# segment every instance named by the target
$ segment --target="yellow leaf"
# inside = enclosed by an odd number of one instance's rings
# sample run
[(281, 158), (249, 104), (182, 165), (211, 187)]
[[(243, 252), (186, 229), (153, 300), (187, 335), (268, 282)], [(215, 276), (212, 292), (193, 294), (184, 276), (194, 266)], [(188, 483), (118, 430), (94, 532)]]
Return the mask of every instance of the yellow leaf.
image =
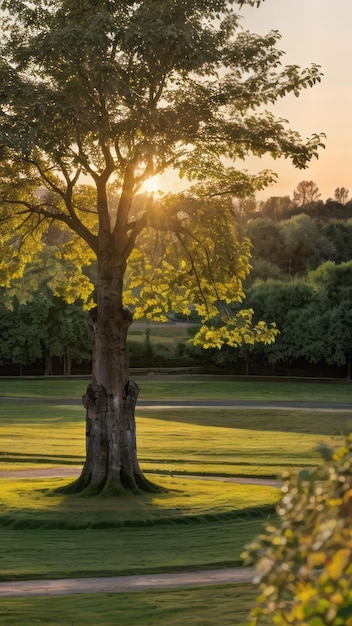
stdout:
[(340, 577), (343, 572), (345, 567), (350, 563), (351, 554), (349, 549), (344, 548), (337, 551), (333, 556), (330, 562), (326, 567), (328, 573), (332, 580), (336, 581)]
[(309, 568), (314, 568), (312, 567), (320, 566), (324, 564), (326, 559), (326, 555), (322, 552), (318, 552), (316, 553), (310, 554), (307, 559), (307, 564)]

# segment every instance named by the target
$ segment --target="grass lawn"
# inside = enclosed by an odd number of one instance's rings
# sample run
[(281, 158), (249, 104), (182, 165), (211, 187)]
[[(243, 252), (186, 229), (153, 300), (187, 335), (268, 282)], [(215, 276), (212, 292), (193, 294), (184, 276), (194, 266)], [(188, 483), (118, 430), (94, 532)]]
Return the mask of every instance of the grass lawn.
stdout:
[(324, 402), (338, 403), (352, 402), (352, 385), (344, 384), (322, 384), (313, 382), (251, 381), (202, 379), (193, 380), (191, 376), (177, 381), (151, 381), (143, 379), (139, 382), (141, 399), (154, 399), (163, 398), (204, 400), (205, 399), (272, 401)]
[[(2, 556), (1, 576), (4, 580), (137, 574), (221, 567), (239, 564), (244, 545), (260, 533), (278, 496), (278, 490), (271, 487), (241, 485), (189, 479), (185, 474), (278, 476), (285, 467), (297, 468), (319, 463), (318, 444), (323, 443), (337, 447), (342, 443), (344, 434), (352, 429), (350, 414), (344, 411), (194, 408), (190, 409), (158, 409), (150, 407), (137, 409), (138, 448), (142, 467), (152, 479), (169, 488), (167, 493), (108, 499), (53, 495), (53, 488), (70, 479), (4, 479), (0, 500), (0, 549)], [(58, 597), (0, 599), (0, 622), (2, 626), (36, 624), (81, 626), (90, 624), (132, 626), (184, 626), (245, 625), (256, 591), (252, 585), (242, 584), (130, 594), (99, 594)], [(32, 397), (27, 404), (0, 404), (0, 470), (80, 465), (84, 457), (85, 414), (79, 405), (61, 406), (57, 398), (82, 396), (86, 381), (4, 381), (0, 380), (0, 394)], [(151, 381), (142, 379), (141, 396), (147, 398), (217, 398), (352, 402), (351, 386), (287, 383), (254, 383), (222, 381)], [(48, 403), (35, 402), (36, 395), (48, 398)]]
[(243, 516), (244, 519), (227, 519), (208, 521), (204, 520), (194, 524), (174, 525), (135, 526), (107, 529), (88, 529), (84, 530), (11, 528), (1, 527), (0, 538), (1, 562), (1, 580), (21, 580), (143, 574), (163, 573), (170, 571), (180, 571), (239, 566), (244, 546), (262, 531), (263, 525), (268, 518), (263, 515), (256, 518)]
[[(146, 408), (138, 411), (139, 452), (143, 469), (150, 472), (165, 472), (164, 476), (151, 476), (153, 480), (170, 488), (167, 494), (139, 496), (135, 498), (91, 499), (50, 495), (52, 488), (62, 483), (63, 479), (21, 481), (12, 479), (4, 482), (0, 508), (2, 568), (4, 578), (26, 578), (162, 571), (172, 568), (209, 567), (238, 562), (244, 545), (258, 533), (265, 516), (265, 507), (258, 520), (245, 516), (244, 509), (250, 507), (259, 512), (260, 507), (273, 504), (278, 492), (274, 488), (199, 481), (176, 476), (172, 479), (171, 472), (217, 475), (249, 474), (262, 476), (277, 475), (287, 466), (299, 467), (320, 462), (317, 447), (320, 441), (336, 447), (343, 441), (342, 433), (347, 432), (350, 424), (349, 416), (346, 412), (242, 410), (211, 409), (156, 410)], [(67, 465), (81, 463), (84, 455), (84, 412), (82, 407), (34, 404), (2, 405), (3, 418), (0, 424), (0, 439), (2, 443), (1, 470), (19, 468)]]
[(49, 479), (9, 480), (4, 483), (1, 495), (0, 526), (10, 526), (14, 528), (45, 528), (77, 530), (81, 529), (118, 528), (122, 526), (150, 526), (154, 525), (202, 523), (203, 521), (226, 520), (230, 517), (245, 518), (248, 513), (255, 514), (262, 506), (269, 510), (273, 509), (278, 501), (280, 493), (276, 487), (257, 485), (240, 485), (215, 481), (193, 480), (182, 477), (158, 476), (156, 482), (168, 492), (150, 494), (146, 493), (134, 497), (130, 495), (115, 497), (87, 498), (79, 495), (67, 496), (55, 493), (55, 489), (69, 483), (68, 479), (53, 478)]
[[(343, 437), (351, 428), (350, 413), (299, 410), (221, 409), (151, 409), (140, 408), (137, 412), (137, 424), (139, 456), (143, 469), (150, 472), (231, 475), (279, 476), (286, 467), (300, 467), (319, 463), (318, 445), (322, 443), (337, 447), (343, 441)], [(60, 406), (56, 404), (15, 404), (1, 405), (0, 436), (1, 445), (0, 470), (26, 467), (28, 463), (41, 465), (78, 465), (83, 462), (85, 443), (85, 421), (83, 408), (79, 406)]]
[(137, 626), (218, 626), (244, 626), (256, 595), (256, 590), (249, 584), (203, 587), (188, 589), (164, 590), (130, 594), (102, 594), (33, 598), (0, 599), (0, 622), (2, 626), (31, 626), (35, 624), (43, 624), (43, 626)]
[[(177, 380), (150, 380), (146, 377), (136, 378), (140, 387), (140, 399), (223, 399), (244, 400), (320, 402), (343, 403), (352, 402), (352, 384), (341, 384), (337, 383), (323, 384), (312, 382), (257, 381), (221, 380), (202, 378), (190, 376), (191, 377), (181, 377)], [(38, 397), (46, 398), (53, 397), (80, 398), (84, 392), (89, 381), (80, 379), (68, 380), (59, 379), (49, 380), (6, 380), (0, 378), (0, 396), (25, 397), (31, 398)]]

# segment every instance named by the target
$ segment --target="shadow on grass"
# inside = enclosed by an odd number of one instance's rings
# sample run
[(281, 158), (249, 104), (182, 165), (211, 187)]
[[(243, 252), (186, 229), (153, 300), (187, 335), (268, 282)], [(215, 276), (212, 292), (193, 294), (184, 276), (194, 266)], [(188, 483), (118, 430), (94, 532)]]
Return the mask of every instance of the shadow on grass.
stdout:
[[(351, 430), (351, 418), (348, 412), (326, 412), (310, 409), (287, 410), (283, 409), (278, 410), (268, 409), (191, 409), (165, 409), (161, 412), (153, 412), (153, 419), (164, 421), (193, 424), (200, 426), (230, 428), (264, 431), (270, 431), (305, 434), (336, 436), (347, 435)], [(138, 414), (144, 417), (151, 416), (152, 410), (139, 409)]]
[(27, 463), (43, 464), (48, 465), (50, 464), (55, 465), (75, 465), (83, 464), (84, 460), (84, 456), (62, 455), (63, 454), (56, 455), (38, 454), (37, 452), (33, 453), (29, 453), (3, 452), (0, 451), (0, 461), (3, 463), (23, 463), (25, 468)]
[[(210, 485), (204, 481), (203, 492), (197, 492), (202, 481), (172, 480), (173, 484), (180, 483), (180, 489), (170, 486), (170, 479), (159, 477), (162, 484), (168, 484), (168, 492), (158, 494), (144, 493), (140, 495), (126, 494), (115, 497), (106, 497), (102, 496), (88, 497), (77, 495), (61, 495), (56, 492), (57, 488), (65, 482), (61, 479), (21, 481), (11, 483), (4, 500), (5, 505), (0, 516), (0, 526), (15, 529), (68, 529), (73, 530), (176, 525), (201, 524), (209, 522), (223, 522), (236, 519), (241, 520), (266, 517), (274, 512), (279, 492), (271, 487), (227, 485)], [(241, 494), (236, 501), (235, 497), (238, 490)], [(263, 499), (263, 489), (267, 490)], [(218, 492), (218, 502), (215, 496)], [(11, 506), (6, 505), (5, 499)]]

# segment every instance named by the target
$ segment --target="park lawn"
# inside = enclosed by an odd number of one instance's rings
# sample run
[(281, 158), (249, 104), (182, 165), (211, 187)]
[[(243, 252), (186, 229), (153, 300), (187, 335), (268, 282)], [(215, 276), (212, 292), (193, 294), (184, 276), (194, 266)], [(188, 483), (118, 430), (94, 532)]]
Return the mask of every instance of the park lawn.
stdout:
[(156, 399), (160, 398), (204, 400), (208, 399), (229, 400), (265, 401), (272, 402), (278, 401), (317, 402), (337, 403), (352, 402), (352, 385), (346, 384), (322, 384), (314, 382), (272, 381), (264, 381), (216, 380), (216, 378), (196, 377), (189, 376), (180, 380), (168, 381), (153, 381), (146, 379), (140, 379), (140, 399)]
[(118, 528), (122, 526), (137, 526), (200, 523), (204, 521), (226, 520), (230, 517), (244, 518), (248, 515), (260, 514), (263, 507), (269, 512), (274, 510), (280, 496), (280, 491), (277, 487), (258, 485), (246, 485), (214, 481), (194, 480), (183, 477), (158, 476), (156, 483), (165, 491), (158, 493), (143, 493), (133, 497), (129, 494), (112, 497), (89, 498), (78, 495), (64, 495), (55, 491), (71, 481), (62, 478), (19, 480), (11, 479), (3, 481), (0, 512), (0, 526), (9, 526), (13, 528), (49, 528), (77, 530), (81, 529)]
[[(157, 473), (177, 473), (225, 475), (262, 476), (278, 477), (286, 467), (297, 468), (319, 463), (320, 459), (318, 448), (320, 444), (338, 447), (343, 441), (343, 435), (351, 431), (351, 420), (348, 412), (333, 412), (298, 410), (221, 409), (217, 408), (169, 409), (139, 408), (137, 419), (139, 457), (143, 471)], [(53, 404), (1, 405), (3, 417), (0, 422), (1, 451), (0, 456), (0, 470), (4, 471), (35, 464), (40, 467), (67, 465), (79, 466), (83, 463), (85, 447), (85, 427), (84, 410), (78, 406), (61, 406)]]
[[(273, 488), (221, 484), (171, 476), (172, 472), (227, 475), (236, 474), (278, 475), (286, 466), (299, 467), (320, 462), (317, 447), (320, 442), (338, 447), (350, 425), (349, 414), (343, 411), (219, 409), (139, 409), (137, 419), (138, 444), (142, 467), (146, 471), (167, 473), (165, 477), (149, 475), (156, 482), (172, 488), (167, 494), (114, 499), (113, 506), (118, 506), (118, 516), (108, 499), (67, 498), (49, 495), (54, 487), (65, 482), (61, 479), (21, 481), (7, 479), (2, 502), (2, 523), (0, 538), (3, 576), (7, 579), (44, 578), (135, 573), (229, 566), (239, 563), (244, 546), (256, 536), (270, 513), (265, 505), (272, 507), (279, 492)], [(0, 437), (3, 453), (1, 469), (30, 465), (38, 467), (68, 465), (76, 466), (83, 461), (85, 421), (83, 409), (76, 405), (61, 406), (57, 403), (37, 404), (1, 404)], [(196, 600), (191, 616), (169, 609), (175, 620), (184, 619), (189, 625), (200, 616)], [(131, 617), (131, 624), (148, 624), (140, 614), (138, 618)], [(241, 613), (229, 609), (229, 625)], [(150, 624), (159, 625), (158, 619), (152, 612)], [(19, 613), (12, 623), (21, 625)], [(48, 613), (42, 623), (50, 624)], [(100, 617), (94, 623), (104, 624)], [(251, 503), (252, 512), (245, 511)], [(208, 624), (205, 620), (193, 624)]]
[[(139, 418), (140, 446), (140, 462), (146, 470), (154, 471), (158, 468), (173, 472), (180, 471), (190, 473), (210, 473), (214, 471), (218, 476), (224, 469), (225, 475), (248, 474), (276, 477), (287, 467), (298, 468), (320, 463), (319, 444), (336, 447), (342, 444), (344, 439), (340, 432), (348, 431), (348, 419), (345, 414), (341, 414), (340, 429), (336, 431), (336, 423), (332, 429), (334, 434), (325, 434), (318, 432), (303, 432), (287, 431), (277, 422), (277, 430), (258, 429), (258, 418), (255, 410), (247, 411), (213, 409), (210, 416), (201, 423), (201, 410), (184, 409), (176, 415), (174, 410), (156, 413), (160, 418), (155, 418), (155, 412), (142, 409), (139, 413), (152, 416), (148, 418)], [(272, 412), (267, 411), (262, 423), (271, 422)], [(306, 421), (314, 422), (314, 413), (305, 414)], [(286, 416), (286, 422), (292, 422), (295, 418), (294, 411), (290, 417)], [(254, 420), (256, 428), (251, 428), (251, 416)], [(326, 416), (325, 423), (333, 418)], [(237, 471), (240, 466), (243, 471)], [(324, 414), (320, 414), (322, 421)]]
[(241, 555), (245, 546), (252, 541), (263, 529), (264, 524), (268, 521), (268, 514), (261, 513), (256, 517), (243, 515), (243, 519), (200, 520), (196, 523), (143, 526), (78, 530), (41, 528), (37, 529), (1, 527), (0, 538), (1, 562), (1, 580), (27, 580), (61, 578), (71, 578), (163, 573), (173, 571), (193, 571), (197, 569), (208, 569), (237, 566), (242, 564)]
[(134, 626), (138, 624), (142, 626), (216, 626), (245, 626), (250, 611), (253, 606), (257, 592), (253, 585), (246, 583), (232, 585), (210, 586), (180, 589), (151, 591), (141, 593), (99, 594), (25, 598), (0, 599), (0, 622), (2, 626), (28, 626), (34, 624), (42, 624), (46, 626), (98, 626)]
[[(134, 376), (140, 387), (140, 399), (185, 399), (202, 400), (211, 399), (226, 400), (279, 401), (352, 403), (352, 384), (330, 383), (279, 381), (262, 381), (220, 380), (215, 377), (183, 376), (175, 378), (171, 376), (164, 380)], [(71, 398), (80, 399), (84, 393), (89, 380), (84, 379), (14, 380), (0, 379), (0, 396), (37, 398)]]

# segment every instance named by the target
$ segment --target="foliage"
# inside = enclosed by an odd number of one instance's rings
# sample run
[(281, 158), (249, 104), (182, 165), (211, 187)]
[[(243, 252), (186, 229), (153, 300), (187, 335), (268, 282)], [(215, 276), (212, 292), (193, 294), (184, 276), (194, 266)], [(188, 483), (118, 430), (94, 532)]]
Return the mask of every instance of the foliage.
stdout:
[[(33, 251), (39, 249), (49, 223), (55, 221), (74, 234), (65, 244), (65, 256), (81, 271), (82, 261), (87, 265), (96, 253), (101, 258), (107, 249), (123, 269), (130, 258), (132, 285), (138, 283), (140, 300), (134, 303), (136, 315), (160, 318), (172, 307), (177, 311), (188, 309), (191, 295), (206, 325), (232, 299), (242, 298), (242, 281), (248, 272), (248, 244), (239, 240), (230, 211), (205, 200), (205, 196), (247, 196), (273, 181), (273, 173), (266, 171), (253, 175), (236, 170), (231, 163), (250, 154), (290, 157), (295, 166), (304, 167), (322, 145), (322, 137), (315, 134), (305, 142), (280, 119), (264, 108), (291, 92), (296, 94), (320, 80), (320, 69), (314, 65), (301, 71), (296, 65), (283, 66), (283, 54), (277, 47), (280, 36), (275, 30), (261, 37), (242, 29), (234, 7), (246, 4), (259, 6), (260, 2), (225, 2), (221, 0), (202, 2), (100, 2), (63, 0), (56, 2), (37, 0), (32, 3), (1, 1), (4, 38), (0, 76), (2, 86), (1, 131), (1, 223), (4, 234), (1, 267), (4, 283), (21, 274)], [(141, 212), (132, 203), (145, 180), (171, 167), (194, 184), (191, 191), (175, 201), (158, 202), (145, 198)], [(163, 258), (158, 267), (154, 262), (148, 283), (144, 280), (151, 267), (148, 255), (141, 257), (138, 238), (145, 228), (170, 235), (165, 247), (158, 247), (158, 255)], [(205, 328), (199, 339), (216, 346), (227, 340), (223, 319), (210, 342)], [(72, 275), (61, 295), (72, 301), (83, 284)], [(262, 328), (253, 330), (241, 320), (242, 333), (263, 339)], [(238, 342), (232, 327), (228, 336), (230, 343)], [(82, 185), (82, 174), (93, 186)], [(228, 274), (221, 278), (220, 269), (228, 268)], [(267, 328), (266, 338), (275, 336)], [(12, 250), (19, 252), (14, 263)], [(131, 299), (127, 290), (126, 303)]]
[(260, 213), (264, 218), (264, 216), (276, 221), (289, 218), (293, 214), (295, 207), (294, 203), (289, 196), (270, 196), (267, 200), (260, 203)]
[(280, 222), (279, 227), (280, 232), (283, 243), (281, 250), (280, 266), (290, 277), (301, 274), (310, 269), (314, 269), (322, 262), (326, 260), (332, 252), (332, 248), (327, 241), (321, 234), (317, 225), (308, 215), (302, 214)]
[(253, 260), (262, 259), (275, 265), (280, 266), (281, 262), (283, 242), (281, 232), (277, 223), (265, 217), (260, 217), (247, 222), (245, 231), (247, 236), (251, 242), (252, 246), (252, 256)]
[(351, 260), (352, 246), (352, 223), (351, 219), (344, 220), (338, 219), (330, 219), (322, 226), (322, 234), (329, 242), (333, 247), (333, 251), (330, 260), (340, 263)]
[(253, 612), (253, 625), (266, 624), (269, 615), (273, 624), (304, 626), (350, 626), (352, 622), (352, 435), (346, 439), (346, 445), (335, 452), (329, 449), (323, 449), (324, 464), (316, 469), (302, 471), (297, 477), (285, 477), (282, 500), (278, 507), (278, 513), (282, 520), (279, 527), (268, 526), (265, 533), (246, 550), (246, 562), (256, 562), (261, 594), (258, 598), (257, 605)]
[[(13, 363), (23, 365), (32, 364), (47, 357), (50, 361), (52, 356), (65, 357), (65, 374), (69, 374), (72, 359), (80, 362), (91, 358), (92, 337), (87, 322), (87, 316), (81, 301), (76, 299), (78, 294), (83, 292), (86, 286), (84, 276), (76, 292), (75, 301), (70, 303), (61, 296), (63, 285), (70, 272), (62, 270), (62, 264), (46, 247), (42, 252), (37, 254), (32, 262), (25, 267), (23, 276), (13, 281), (10, 287), (0, 293), (0, 319), (2, 334), (2, 340), (0, 346), (0, 358), (6, 363)], [(72, 271), (72, 276), (77, 275)]]
[(13, 302), (11, 312), (4, 304), (4, 297), (1, 293), (0, 308), (1, 338), (0, 347), (0, 359), (6, 362), (11, 362), (15, 364), (24, 365), (34, 362), (43, 357), (43, 343), (46, 338), (46, 332), (44, 323), (48, 312), (48, 306), (46, 302), (39, 298), (26, 307), (20, 304), (16, 297)]
[[(46, 243), (37, 251), (32, 253), (31, 259), (25, 264), (20, 275), (12, 280), (10, 285), (6, 288), (5, 295), (7, 305), (10, 309), (12, 300), (16, 296), (21, 304), (34, 301), (36, 297), (46, 298), (48, 294), (57, 298), (64, 298), (70, 304), (80, 300), (85, 303), (85, 309), (93, 308), (94, 302), (91, 296), (94, 290), (94, 286), (85, 272), (87, 268), (85, 263), (89, 264), (93, 260), (91, 256), (85, 256), (79, 241), (74, 241), (69, 233), (55, 230), (54, 237), (57, 243), (50, 245)], [(51, 228), (45, 237), (51, 238)], [(58, 241), (64, 233), (64, 241)]]
[(269, 321), (276, 320), (280, 332), (276, 346), (268, 348), (269, 359), (279, 360), (303, 358), (309, 363), (325, 362), (329, 364), (343, 365), (346, 360), (346, 354), (351, 350), (352, 317), (351, 307), (352, 293), (351, 261), (337, 266), (332, 262), (327, 262), (308, 274), (305, 279), (297, 279), (289, 283), (281, 281), (269, 281), (252, 287), (248, 293), (248, 303)]
[(278, 332), (275, 343), (264, 345), (243, 346), (238, 349), (223, 347), (219, 353), (211, 353), (210, 358), (220, 365), (234, 363), (241, 359), (249, 362), (273, 365), (301, 360), (308, 364), (321, 364), (343, 366), (352, 349), (352, 261), (339, 264), (329, 261), (302, 277), (291, 280), (268, 279), (264, 281), (258, 281), (247, 290), (245, 305), (255, 311), (254, 322), (261, 319), (266, 319), (268, 324), (275, 322)]
[(297, 186), (293, 193), (293, 198), (296, 205), (300, 206), (304, 206), (311, 203), (315, 202), (319, 199), (321, 195), (318, 188), (316, 184), (312, 181), (301, 181)]
[[(244, 232), (251, 242), (252, 246), (252, 260), (254, 272), (248, 277), (251, 283), (257, 278), (265, 280), (269, 278), (290, 278), (302, 275), (308, 271), (317, 267), (326, 260), (335, 258), (339, 253), (336, 249), (334, 242), (338, 243), (339, 231), (335, 233), (332, 229), (321, 229), (316, 221), (308, 215), (302, 213), (277, 222), (266, 217), (258, 217), (249, 221), (244, 228)], [(340, 235), (346, 237), (345, 233)]]
[(349, 190), (344, 187), (337, 187), (335, 190), (335, 197), (336, 201), (342, 204), (346, 204), (348, 200), (349, 192)]

